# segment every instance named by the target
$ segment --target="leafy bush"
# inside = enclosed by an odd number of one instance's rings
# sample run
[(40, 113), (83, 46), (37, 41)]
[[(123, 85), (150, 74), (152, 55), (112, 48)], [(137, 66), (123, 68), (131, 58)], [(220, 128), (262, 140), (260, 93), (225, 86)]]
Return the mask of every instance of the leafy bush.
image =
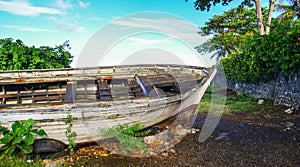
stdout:
[(112, 137), (116, 138), (121, 146), (124, 147), (123, 152), (126, 153), (127, 151), (132, 152), (137, 152), (142, 150), (146, 150), (144, 151), (148, 152), (147, 146), (143, 141), (136, 138), (136, 137), (141, 136), (143, 136), (151, 133), (151, 130), (147, 130), (143, 132), (140, 132), (140, 130), (144, 127), (139, 123), (132, 126), (128, 126), (128, 124), (122, 125), (118, 125), (118, 126), (106, 129), (101, 129), (100, 132), (106, 137)]
[(1, 159), (6, 155), (10, 156), (10, 157), (15, 155), (20, 151), (25, 154), (29, 154), (33, 152), (34, 134), (35, 134), (39, 136), (43, 136), (47, 135), (44, 130), (40, 129), (33, 129), (34, 121), (33, 119), (29, 119), (24, 122), (18, 121), (14, 122), (11, 127), (12, 130), (8, 130), (7, 128), (0, 126), (0, 133), (2, 133), (4, 137), (0, 139), (0, 143), (4, 145), (0, 148), (0, 159)]
[(300, 67), (300, 20), (297, 20), (292, 27), (290, 22), (277, 25), (275, 29), (271, 31), (269, 35), (260, 36), (258, 35), (251, 39), (245, 45), (240, 52), (234, 52), (229, 54), (227, 58), (223, 58), (221, 62), (225, 70), (226, 78), (232, 81), (239, 81), (253, 83), (263, 81), (265, 81), (276, 78), (278, 72), (283, 72), (286, 76), (295, 70)]

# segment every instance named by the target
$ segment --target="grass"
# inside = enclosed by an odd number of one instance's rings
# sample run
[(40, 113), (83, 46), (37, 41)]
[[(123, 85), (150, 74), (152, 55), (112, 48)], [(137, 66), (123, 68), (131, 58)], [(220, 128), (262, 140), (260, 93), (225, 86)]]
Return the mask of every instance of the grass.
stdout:
[[(200, 104), (199, 102), (198, 112), (202, 113), (206, 113), (215, 108), (220, 108), (223, 110), (223, 114), (228, 114), (236, 112), (246, 112), (251, 113), (255, 116), (262, 116), (271, 117), (271, 115), (278, 114), (283, 114), (283, 111), (287, 108), (284, 106), (275, 106), (272, 101), (264, 99), (262, 100), (264, 100), (263, 104), (258, 104), (258, 99), (248, 96), (244, 94), (242, 95), (232, 94), (224, 96), (224, 92), (225, 90), (222, 91), (222, 89), (213, 87), (209, 87), (202, 98)], [(213, 105), (212, 104), (213, 99), (214, 100)]]
[(10, 167), (20, 167), (18, 166), (27, 167), (42, 167), (44, 166), (41, 161), (26, 161), (29, 159), (22, 157), (24, 158), (10, 157), (12, 158), (7, 157), (3, 158), (0, 162), (0, 166), (3, 167), (1, 166)]

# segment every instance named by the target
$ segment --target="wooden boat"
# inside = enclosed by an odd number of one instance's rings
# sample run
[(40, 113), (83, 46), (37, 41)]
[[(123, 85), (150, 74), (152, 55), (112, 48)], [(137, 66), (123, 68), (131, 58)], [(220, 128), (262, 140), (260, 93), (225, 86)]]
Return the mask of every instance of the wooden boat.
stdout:
[(106, 67), (35, 70), (7, 71), (0, 71), (0, 126), (10, 127), (15, 120), (25, 120), (32, 118), (36, 121), (36, 125), (45, 130), (49, 137), (67, 143), (65, 132), (67, 125), (65, 122), (69, 113), (73, 116), (73, 129), (78, 135), (75, 140), (78, 143), (93, 141), (103, 138), (99, 132), (99, 129), (108, 128), (120, 124), (131, 124), (140, 123), (146, 126), (150, 126), (162, 121), (175, 115), (182, 111), (194, 112), (204, 92), (209, 84), (215, 73), (214, 69), (191, 66), (167, 65), (133, 65), (129, 66), (116, 66)]

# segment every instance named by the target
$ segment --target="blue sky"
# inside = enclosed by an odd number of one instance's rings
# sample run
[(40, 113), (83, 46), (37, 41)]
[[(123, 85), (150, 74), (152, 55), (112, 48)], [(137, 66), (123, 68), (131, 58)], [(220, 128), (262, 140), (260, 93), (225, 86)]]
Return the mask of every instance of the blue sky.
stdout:
[[(107, 24), (121, 17), (140, 12), (154, 11), (166, 13), (177, 16), (195, 25), (196, 27), (203, 26), (208, 19), (217, 14), (221, 14), (226, 10), (235, 7), (239, 4), (240, 0), (235, 0), (230, 6), (224, 7), (220, 5), (212, 8), (210, 12), (203, 12), (195, 10), (193, 4), (193, 0), (186, 3), (185, 0), (35, 0), (0, 0), (0, 16), (1, 20), (0, 27), (0, 38), (6, 38), (21, 39), (26, 45), (33, 46), (31, 45), (39, 46), (44, 45), (53, 46), (62, 44), (64, 41), (69, 40), (72, 48), (70, 52), (77, 58), (80, 54), (82, 49), (89, 39), (102, 27), (107, 26)], [(150, 40), (156, 40), (161, 38), (153, 39), (149, 39), (149, 35), (139, 35), (138, 38), (142, 38)], [(145, 42), (145, 40), (135, 40), (141, 42)], [(131, 39), (137, 39), (137, 37), (133, 37)]]

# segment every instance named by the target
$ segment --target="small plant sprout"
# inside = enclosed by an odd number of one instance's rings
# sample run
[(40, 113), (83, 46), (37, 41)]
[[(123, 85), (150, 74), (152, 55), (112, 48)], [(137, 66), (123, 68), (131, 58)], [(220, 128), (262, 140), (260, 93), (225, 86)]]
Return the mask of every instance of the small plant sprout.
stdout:
[(73, 115), (72, 117), (71, 113), (68, 113), (67, 119), (66, 120), (66, 124), (68, 124), (68, 128), (67, 126), (65, 133), (68, 140), (68, 147), (70, 151), (70, 154), (73, 154), (75, 146), (76, 146), (75, 139), (77, 137), (77, 133), (73, 131), (72, 132), (73, 123), (72, 125), (73, 119)]

